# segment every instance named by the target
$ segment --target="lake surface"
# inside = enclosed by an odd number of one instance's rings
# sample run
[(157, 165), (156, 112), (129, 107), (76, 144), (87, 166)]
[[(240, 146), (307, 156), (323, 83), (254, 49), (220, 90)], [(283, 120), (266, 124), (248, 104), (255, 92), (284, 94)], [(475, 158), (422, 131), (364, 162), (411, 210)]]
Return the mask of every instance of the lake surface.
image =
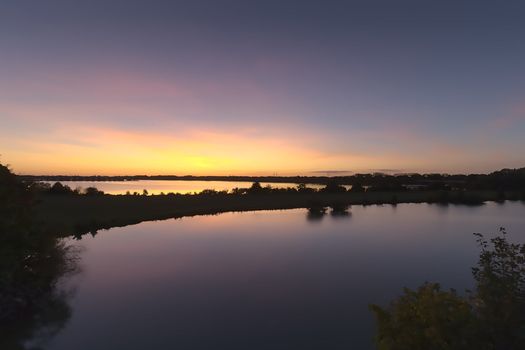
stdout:
[[(206, 189), (213, 189), (219, 191), (226, 190), (230, 191), (234, 188), (247, 188), (251, 186), (253, 182), (217, 181), (199, 181), (177, 180), (140, 180), (136, 181), (61, 181), (62, 184), (67, 185), (73, 189), (80, 187), (84, 189), (88, 187), (95, 187), (103, 191), (108, 194), (114, 194), (114, 195), (137, 192), (142, 194), (144, 188), (151, 194), (169, 193), (169, 192), (185, 194), (189, 193), (200, 192)], [(297, 184), (291, 183), (261, 183), (262, 186), (269, 185), (274, 188), (280, 188), (297, 187)], [(323, 185), (309, 184), (306, 187), (317, 188), (323, 188)], [(56, 181), (44, 181), (53, 185)]]
[(494, 233), (501, 226), (506, 226), (510, 240), (523, 242), (525, 238), (525, 204), (508, 202), (503, 204), (490, 203), (479, 207), (408, 204), (393, 206), (353, 206), (349, 217), (334, 217), (327, 215), (320, 220), (309, 220), (306, 210), (266, 211), (222, 214), (145, 223), (101, 232), (94, 237), (86, 236), (80, 241), (69, 242), (81, 249), (80, 272), (63, 283), (65, 288), (73, 291), (69, 300), (72, 310), (71, 318), (57, 335), (43, 343), (42, 347), (49, 350), (90, 349), (178, 349), (182, 350), (211, 349), (373, 349), (374, 320), (366, 305), (370, 303), (384, 304), (401, 293), (403, 286), (414, 288), (426, 281), (440, 282), (446, 288), (453, 287), (461, 291), (473, 285), (470, 268), (477, 260), (478, 253), (473, 232)]

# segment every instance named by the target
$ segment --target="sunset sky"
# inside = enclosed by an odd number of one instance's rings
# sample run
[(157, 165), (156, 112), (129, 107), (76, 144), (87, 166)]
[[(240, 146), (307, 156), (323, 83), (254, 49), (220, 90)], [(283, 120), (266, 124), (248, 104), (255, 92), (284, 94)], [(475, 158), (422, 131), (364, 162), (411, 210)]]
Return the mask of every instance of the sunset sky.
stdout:
[(295, 175), (334, 171), (441, 172), (484, 172), (525, 166), (525, 1), (373, 1), (206, 0), (178, 1), (129, 0), (115, 1), (0, 0), (0, 162), (9, 164), (17, 174), (96, 174)]

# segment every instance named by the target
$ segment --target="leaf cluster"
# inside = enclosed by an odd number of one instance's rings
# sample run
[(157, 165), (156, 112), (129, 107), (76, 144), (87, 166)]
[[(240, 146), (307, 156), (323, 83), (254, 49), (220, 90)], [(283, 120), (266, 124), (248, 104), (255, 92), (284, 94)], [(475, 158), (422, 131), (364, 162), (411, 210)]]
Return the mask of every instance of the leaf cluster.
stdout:
[(505, 228), (501, 228), (496, 236), (488, 240), (481, 233), (475, 233), (480, 250), (478, 264), (471, 269), (476, 285), (475, 291), (469, 291), (463, 296), (458, 295), (455, 290), (442, 290), (438, 283), (426, 283), (415, 290), (405, 289), (404, 294), (395, 300), (386, 309), (376, 305), (370, 305), (370, 309), (375, 315), (377, 323), (376, 342), (379, 350), (424, 349), (442, 350), (451, 349), (512, 350), (525, 349), (525, 244), (509, 243)]

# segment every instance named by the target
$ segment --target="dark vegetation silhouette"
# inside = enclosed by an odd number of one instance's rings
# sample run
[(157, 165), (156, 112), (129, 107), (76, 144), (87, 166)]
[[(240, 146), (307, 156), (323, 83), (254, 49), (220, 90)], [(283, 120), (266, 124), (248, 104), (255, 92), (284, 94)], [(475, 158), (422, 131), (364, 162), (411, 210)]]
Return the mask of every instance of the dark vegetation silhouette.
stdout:
[(351, 215), (349, 211), (350, 206), (344, 202), (340, 201), (332, 201), (330, 204), (326, 205), (322, 202), (317, 200), (312, 200), (314, 201), (309, 202), (307, 208), (308, 210), (307, 215), (307, 219), (311, 221), (317, 221), (322, 219), (326, 214), (330, 207), (330, 215), (333, 217), (347, 217)]
[(304, 194), (305, 193), (312, 193), (316, 192), (316, 189), (309, 187), (305, 184), (303, 183), (301, 183), (297, 185), (297, 192), (300, 193)]
[(63, 185), (61, 182), (56, 182), (52, 185), (42, 182), (33, 182), (26, 185), (29, 190), (35, 193), (47, 194), (56, 195), (86, 195), (90, 196), (97, 195), (102, 195), (105, 193), (95, 187), (88, 187), (84, 189), (80, 187), (73, 189), (67, 185)]
[[(366, 191), (365, 187), (364, 187), (361, 183), (357, 182), (353, 184), (350, 190), (350, 192), (357, 193), (362, 193)], [(376, 187), (374, 186), (369, 187), (372, 189), (373, 189)]]
[[(482, 205), (487, 201), (525, 200), (525, 168), (517, 169), (506, 169), (486, 175), (409, 174), (389, 175), (380, 173), (335, 177), (251, 177), (235, 176), (231, 177), (157, 176), (106, 177), (102, 176), (86, 177), (56, 176), (23, 176), (19, 177), (38, 198), (37, 215), (42, 225), (49, 227), (65, 236), (73, 234), (79, 237), (85, 233), (95, 234), (97, 230), (138, 223), (143, 221), (164, 219), (203, 214), (214, 214), (230, 211), (309, 208), (309, 218), (321, 219), (327, 208), (337, 203), (336, 208), (331, 210), (332, 216), (346, 216), (345, 211), (337, 208), (352, 205), (419, 203), (429, 203), (441, 205)], [(141, 192), (128, 192), (124, 195), (107, 195), (95, 188), (73, 189), (60, 183), (51, 185), (33, 180), (51, 180), (137, 180), (141, 179), (166, 180), (209, 180), (254, 181), (251, 185), (226, 191), (208, 189), (190, 194), (173, 193), (151, 194), (146, 189)], [(275, 182), (297, 182), (298, 186), (283, 188), (262, 186), (260, 181)], [(319, 189), (308, 187), (312, 182), (326, 185)]]
[(90, 196), (103, 195), (104, 193), (104, 192), (99, 190), (95, 187), (87, 187), (84, 191), (84, 193), (82, 194)]
[(307, 219), (313, 221), (319, 220), (323, 218), (326, 213), (327, 209), (327, 208), (322, 202), (317, 200), (313, 200), (308, 203), (308, 208)]
[[(84, 190), (80, 188), (72, 189), (68, 186), (57, 182), (51, 186), (38, 181), (63, 181), (69, 180), (76, 181), (141, 180), (145, 179), (156, 180), (189, 180), (254, 181), (250, 187), (233, 189), (228, 193), (234, 195), (257, 194), (273, 194), (337, 193), (391, 193), (390, 202), (397, 203), (399, 199), (398, 195), (403, 195), (407, 192), (422, 192), (438, 194), (438, 199), (434, 196), (427, 201), (432, 202), (476, 204), (486, 200), (475, 193), (489, 191), (495, 193), (490, 200), (525, 200), (525, 168), (518, 169), (505, 169), (488, 174), (455, 175), (439, 174), (411, 174), (389, 175), (380, 173), (368, 174), (357, 174), (352, 176), (338, 177), (255, 177), (233, 176), (228, 177), (208, 176), (199, 177), (193, 176), (138, 176), (116, 177), (94, 176), (85, 177), (77, 176), (20, 176), (20, 178), (32, 184), (32, 191), (59, 195), (72, 194), (101, 195), (105, 193), (92, 187)], [(299, 183), (296, 187), (282, 188), (275, 188), (268, 186), (262, 187), (260, 181), (280, 183), (285, 182)], [(226, 192), (208, 189), (196, 194), (208, 195), (217, 194), (226, 194)], [(324, 184), (325, 186), (319, 190), (306, 186), (310, 184)], [(150, 195), (145, 189), (142, 193), (125, 193), (129, 195)], [(344, 186), (352, 186), (348, 191)]]
[(77, 188), (73, 190), (67, 186), (57, 183), (52, 185), (24, 182), (37, 199), (36, 212), (39, 222), (50, 230), (60, 232), (63, 236), (74, 235), (79, 237), (85, 233), (95, 234), (97, 230), (120, 226), (124, 226), (150, 220), (156, 220), (204, 214), (214, 214), (230, 211), (262, 210), (304, 208), (309, 208), (308, 216), (313, 220), (321, 218), (327, 210), (322, 208), (332, 207), (331, 216), (346, 216), (344, 208), (353, 205), (389, 204), (394, 205), (401, 203), (430, 203), (444, 206), (451, 205), (466, 205), (473, 206), (482, 205), (487, 201), (503, 202), (507, 200), (525, 200), (525, 190), (518, 186), (517, 181), (512, 190), (468, 190), (449, 187), (445, 190), (432, 190), (402, 186), (402, 190), (394, 191), (393, 184), (380, 192), (376, 187), (356, 183), (348, 190), (343, 186), (332, 181), (320, 189), (312, 188), (303, 183), (294, 187), (276, 188), (255, 182), (250, 187), (219, 191), (208, 189), (190, 194), (171, 193), (151, 194), (146, 190), (140, 192), (128, 192), (124, 195), (107, 195), (93, 187), (85, 189)]
[(341, 201), (334, 201), (334, 202), (330, 204), (331, 212), (330, 211), (331, 216), (336, 217), (345, 217), (350, 215), (349, 211), (350, 207), (349, 205)]
[(66, 176), (62, 175), (52, 176), (35, 176), (27, 175), (21, 176), (22, 180), (28, 180), (32, 182), (43, 181), (123, 181), (146, 180), (175, 180), (198, 181), (222, 181), (280, 183), (315, 184), (329, 185), (334, 183), (340, 185), (357, 185), (366, 186), (369, 191), (431, 190), (500, 190), (504, 191), (525, 190), (525, 167), (516, 169), (504, 169), (487, 174), (420, 174), (414, 173), (390, 175), (382, 173), (362, 174), (357, 174), (349, 176), (257, 176), (193, 176), (157, 175), (149, 176), (145, 175), (123, 176)]
[[(25, 349), (25, 342), (29, 339), (53, 334), (62, 328), (70, 316), (70, 309), (66, 301), (66, 294), (56, 288), (60, 277), (75, 270), (75, 258), (73, 253), (59, 240), (48, 232), (43, 232), (34, 219), (33, 205), (34, 199), (28, 186), (17, 179), (6, 166), (0, 165), (0, 349)], [(55, 189), (61, 191), (60, 187), (56, 185)]]
[(346, 188), (343, 186), (335, 182), (328, 182), (325, 187), (319, 190), (320, 192), (333, 193), (342, 193), (347, 192)]
[(377, 345), (380, 350), (415, 349), (455, 349), (512, 350), (525, 349), (525, 244), (513, 244), (508, 241), (505, 230), (501, 228), (497, 236), (487, 241), (482, 234), (476, 233), (478, 243), (481, 250), (478, 263), (472, 270), (476, 286), (474, 291), (467, 291), (466, 296), (460, 296), (455, 290), (443, 291), (438, 283), (425, 283), (416, 290), (405, 289), (404, 294), (392, 302), (388, 309), (373, 305), (369, 306), (377, 319)]

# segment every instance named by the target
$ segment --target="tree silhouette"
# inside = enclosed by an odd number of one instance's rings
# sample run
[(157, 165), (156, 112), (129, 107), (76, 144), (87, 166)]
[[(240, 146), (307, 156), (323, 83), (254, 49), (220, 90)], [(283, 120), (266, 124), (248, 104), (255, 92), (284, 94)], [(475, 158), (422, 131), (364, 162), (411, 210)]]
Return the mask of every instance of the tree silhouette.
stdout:
[(321, 192), (332, 193), (342, 193), (346, 192), (346, 188), (345, 187), (340, 185), (336, 182), (334, 181), (330, 181), (322, 190), (321, 188)]
[(379, 350), (416, 349), (463, 349), (512, 350), (525, 349), (525, 244), (512, 244), (507, 241), (505, 229), (500, 229), (499, 236), (486, 241), (482, 234), (476, 234), (481, 251), (478, 263), (472, 270), (476, 285), (475, 291), (468, 293), (466, 297), (459, 296), (454, 290), (446, 291), (441, 290), (439, 284), (426, 283), (416, 290), (405, 289), (403, 295), (392, 302), (387, 309), (372, 304), (370, 308), (376, 317), (378, 329), (376, 339)]
[(49, 193), (54, 194), (60, 195), (69, 194), (73, 193), (73, 191), (69, 186), (61, 184), (60, 182), (55, 182), (57, 183), (53, 184), (49, 190)]
[(259, 182), (254, 182), (248, 190), (247, 192), (251, 194), (259, 194), (265, 191)]
[(6, 167), (0, 164), (0, 349), (25, 349), (25, 342), (44, 329), (48, 335), (62, 328), (71, 313), (65, 299), (65, 295), (56, 288), (60, 277), (75, 270), (75, 257), (67, 247), (51, 234), (42, 231), (33, 219), (31, 186), (22, 182)]
[(361, 183), (357, 182), (357, 183), (352, 184), (352, 186), (350, 190), (350, 192), (357, 193), (361, 193), (365, 192), (365, 189)]
[(84, 192), (84, 194), (89, 196), (102, 195), (104, 194), (104, 192), (99, 190), (95, 187), (87, 187)]

